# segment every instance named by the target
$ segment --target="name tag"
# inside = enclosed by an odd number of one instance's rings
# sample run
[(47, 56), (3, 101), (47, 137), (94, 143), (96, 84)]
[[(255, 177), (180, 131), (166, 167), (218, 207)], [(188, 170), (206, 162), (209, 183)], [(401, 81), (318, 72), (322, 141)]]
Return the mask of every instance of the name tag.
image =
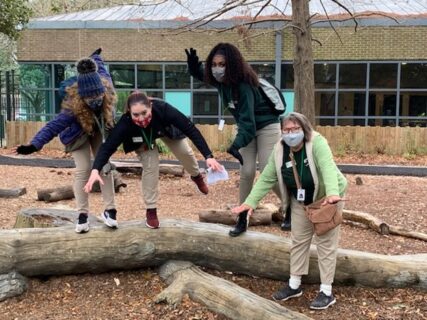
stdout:
[(292, 161), (289, 161), (285, 163), (286, 167), (287, 168), (291, 168), (292, 166)]
[(231, 109), (235, 109), (235, 106), (233, 102), (231, 100), (228, 105), (228, 108)]
[(218, 130), (221, 131), (224, 129), (225, 120), (223, 119), (222, 118), (219, 122), (218, 126)]
[(132, 137), (132, 141), (135, 143), (141, 143), (143, 142), (143, 138), (139, 136), (140, 137)]
[(297, 192), (297, 200), (300, 201), (304, 201), (305, 199), (305, 189), (298, 189)]

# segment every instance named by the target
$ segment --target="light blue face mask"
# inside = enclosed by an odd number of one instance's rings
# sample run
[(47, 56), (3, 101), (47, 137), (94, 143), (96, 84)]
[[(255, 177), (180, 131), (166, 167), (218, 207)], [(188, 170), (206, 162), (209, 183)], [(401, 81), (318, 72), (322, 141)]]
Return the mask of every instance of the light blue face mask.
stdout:
[(304, 138), (304, 134), (303, 130), (300, 130), (300, 131), (293, 133), (283, 133), (282, 136), (282, 140), (290, 147), (295, 147), (299, 145), (303, 140)]
[(225, 74), (225, 67), (212, 67), (211, 69), (213, 77), (219, 82), (221, 82)]

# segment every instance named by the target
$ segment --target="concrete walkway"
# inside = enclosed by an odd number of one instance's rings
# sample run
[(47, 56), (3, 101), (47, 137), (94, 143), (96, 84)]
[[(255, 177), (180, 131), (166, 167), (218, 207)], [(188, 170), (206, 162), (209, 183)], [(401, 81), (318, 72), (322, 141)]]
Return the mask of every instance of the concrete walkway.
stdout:
[[(353, 174), (382, 175), (410, 176), (427, 177), (427, 167), (419, 166), (406, 166), (384, 165), (372, 165), (350, 164), (338, 164), (339, 169), (344, 173)], [(7, 165), (26, 166), (39, 167), (62, 168), (75, 168), (73, 159), (55, 159), (39, 158), (28, 156), (15, 155), (11, 156), (4, 156), (0, 155), (0, 165)], [(238, 170), (239, 166), (238, 162), (230, 161), (219, 161), (224, 165), (227, 170)], [(180, 163), (176, 160), (161, 160), (161, 163), (178, 164)], [(127, 160), (117, 159), (117, 161), (124, 162), (128, 162), (132, 164), (139, 163), (135, 160)], [(201, 168), (205, 167), (205, 161), (198, 161)], [(114, 158), (112, 160), (114, 163)]]

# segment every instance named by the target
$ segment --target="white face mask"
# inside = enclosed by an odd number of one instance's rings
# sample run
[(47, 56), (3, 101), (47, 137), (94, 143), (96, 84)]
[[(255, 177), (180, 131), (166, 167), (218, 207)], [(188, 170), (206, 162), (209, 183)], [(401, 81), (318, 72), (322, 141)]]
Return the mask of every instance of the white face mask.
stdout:
[(219, 82), (221, 82), (225, 74), (225, 67), (212, 67), (211, 69), (213, 77)]
[(283, 133), (282, 136), (282, 140), (290, 147), (295, 147), (297, 146), (303, 141), (304, 137), (304, 133), (301, 129), (300, 131), (293, 133)]

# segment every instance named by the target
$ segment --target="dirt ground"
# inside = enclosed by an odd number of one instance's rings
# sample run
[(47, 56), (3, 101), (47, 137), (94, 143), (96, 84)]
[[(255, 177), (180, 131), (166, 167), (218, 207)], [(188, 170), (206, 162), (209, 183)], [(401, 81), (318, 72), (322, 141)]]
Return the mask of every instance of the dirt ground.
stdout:
[[(165, 304), (154, 304), (154, 297), (167, 286), (159, 277), (155, 268), (132, 271), (77, 275), (45, 278), (30, 278), (30, 288), (22, 295), (0, 303), (0, 319), (186, 319), (190, 320), (205, 319), (227, 319), (223, 316), (214, 313), (187, 298), (175, 309)], [(350, 183), (346, 208), (370, 213), (391, 224), (411, 230), (427, 233), (427, 178), (386, 176), (346, 175)], [(427, 319), (427, 293), (416, 289), (376, 289), (356, 287), (333, 286), (338, 303), (324, 311), (312, 311), (308, 308), (310, 301), (317, 295), (318, 285), (303, 285), (304, 292), (303, 297), (280, 303), (284, 306), (315, 319), (340, 319), (344, 317), (351, 319)], [(218, 208), (226, 204), (237, 204), (238, 186), (238, 172), (230, 170), (230, 180), (211, 186), (209, 195), (204, 196), (197, 192), (188, 175), (182, 178), (162, 175), (160, 183), (159, 218), (171, 218), (197, 221), (199, 211), (209, 208)], [(17, 166), (0, 166), (0, 188), (27, 187), (27, 194), (15, 199), (0, 199), (0, 228), (5, 229), (12, 228), (18, 211), (24, 208), (67, 206), (74, 209), (74, 199), (50, 204), (36, 200), (36, 189), (69, 185), (72, 181), (73, 169), (59, 169)], [(339, 247), (349, 249), (392, 255), (427, 253), (427, 242), (392, 235), (382, 236), (363, 227), (343, 224)], [(140, 177), (127, 173), (122, 179), (128, 184), (116, 197), (119, 221), (143, 219), (145, 213), (140, 190)], [(231, 281), (268, 299), (284, 282), (244, 276), (211, 270), (204, 270)], [(427, 166), (427, 157), (415, 157), (411, 159), (398, 157), (354, 155), (338, 158), (336, 162), (347, 163), (394, 164)], [(281, 231), (278, 225), (252, 227), (250, 229), (288, 237), (290, 233)], [(99, 194), (90, 194), (91, 211), (96, 214), (102, 212), (102, 202)], [(43, 152), (36, 157), (62, 157), (61, 153)], [(278, 204), (277, 198), (270, 193), (263, 201)], [(355, 185), (356, 176), (362, 177), (363, 185)], [(11, 151), (2, 149), (0, 154), (8, 155)]]

